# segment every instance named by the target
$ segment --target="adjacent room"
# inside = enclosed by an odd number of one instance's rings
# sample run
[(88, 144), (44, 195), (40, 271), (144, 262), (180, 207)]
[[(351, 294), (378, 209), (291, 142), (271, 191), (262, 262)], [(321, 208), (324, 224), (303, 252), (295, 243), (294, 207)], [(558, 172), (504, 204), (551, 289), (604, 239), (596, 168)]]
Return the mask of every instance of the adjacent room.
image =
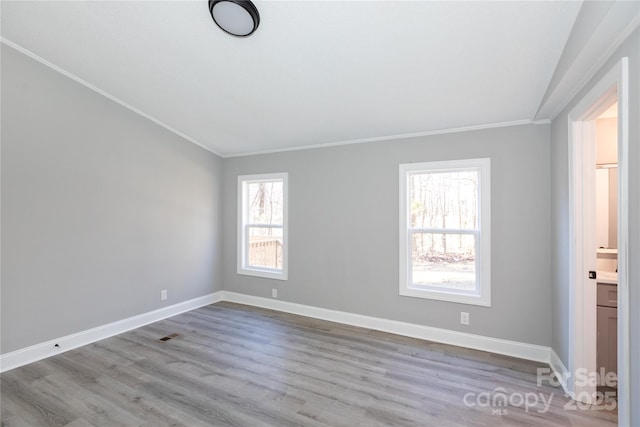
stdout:
[(1, 1), (1, 134), (0, 421), (3, 426), (493, 426), (505, 425), (640, 426), (640, 282), (640, 1), (277, 1), (273, 0), (125, 1)]

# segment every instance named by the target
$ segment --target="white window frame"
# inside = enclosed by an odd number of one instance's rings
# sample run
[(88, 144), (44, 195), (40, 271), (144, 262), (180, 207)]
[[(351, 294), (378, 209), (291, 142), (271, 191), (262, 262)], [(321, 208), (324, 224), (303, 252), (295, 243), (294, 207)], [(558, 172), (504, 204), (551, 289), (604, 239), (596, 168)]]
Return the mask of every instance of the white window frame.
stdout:
[[(491, 255), (490, 187), (490, 158), (485, 158), (472, 159), (399, 164), (400, 198), (399, 284), (399, 294), (403, 296), (422, 298), (466, 304), (485, 306), (491, 306)], [(410, 234), (416, 231), (410, 228), (409, 174), (416, 172), (450, 172), (459, 171), (472, 169), (479, 170), (478, 197), (479, 206), (478, 211), (479, 217), (477, 234), (476, 267), (476, 293), (460, 292), (439, 288), (416, 285), (412, 284), (412, 273), (411, 266), (412, 254)], [(455, 230), (441, 230), (449, 233)], [(439, 230), (435, 229), (429, 231), (436, 232)]]
[[(237, 274), (239, 274), (279, 280), (288, 280), (288, 173), (272, 173), (270, 174), (242, 175), (238, 177), (238, 216), (237, 221), (238, 225), (237, 234)], [(275, 181), (282, 181), (283, 187), (283, 221), (282, 226), (259, 224), (247, 224), (249, 203), (248, 198), (248, 185), (253, 183), (266, 182), (273, 182)], [(282, 239), (283, 243), (282, 254), (282, 269), (277, 269), (262, 267), (251, 266), (247, 264), (248, 254), (248, 248), (247, 244), (248, 238), (247, 231), (249, 227), (257, 225), (282, 229)]]

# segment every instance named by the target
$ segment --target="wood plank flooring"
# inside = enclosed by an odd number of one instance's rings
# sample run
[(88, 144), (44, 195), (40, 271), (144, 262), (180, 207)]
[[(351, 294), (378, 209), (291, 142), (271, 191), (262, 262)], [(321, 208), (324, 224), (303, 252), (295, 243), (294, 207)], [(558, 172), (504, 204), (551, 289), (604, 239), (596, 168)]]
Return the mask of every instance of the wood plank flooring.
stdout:
[[(96, 426), (350, 426), (616, 426), (616, 412), (603, 410), (566, 410), (565, 405), (570, 402), (560, 388), (536, 385), (536, 369), (545, 365), (513, 358), (414, 339), (231, 303), (218, 303), (186, 313), (38, 362), (1, 374), (1, 426)], [(552, 401), (547, 412), (540, 400), (536, 406), (525, 407), (526, 397), (533, 404), (533, 395)], [(490, 406), (491, 399), (502, 392), (508, 398), (506, 406)], [(172, 334), (179, 334), (165, 341), (159, 339)]]

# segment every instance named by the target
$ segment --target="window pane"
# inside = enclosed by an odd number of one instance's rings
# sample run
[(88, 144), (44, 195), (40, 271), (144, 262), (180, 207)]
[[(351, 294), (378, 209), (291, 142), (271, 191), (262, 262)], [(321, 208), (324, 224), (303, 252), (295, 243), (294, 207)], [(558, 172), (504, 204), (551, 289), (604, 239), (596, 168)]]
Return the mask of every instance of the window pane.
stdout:
[(416, 232), (411, 234), (412, 256), (411, 270), (412, 274), (412, 284), (417, 285), (444, 288), (455, 291), (470, 292), (476, 291), (476, 236), (471, 234), (455, 234), (421, 233)]
[(478, 229), (478, 179), (479, 171), (475, 169), (470, 170), (439, 172), (415, 172), (409, 174), (410, 218), (410, 228), (473, 229)]
[(249, 205), (248, 218), (248, 222), (252, 224), (275, 224), (279, 225), (283, 224), (283, 181), (271, 181), (269, 182), (253, 182), (248, 184), (248, 201)]
[(276, 269), (282, 269), (283, 253), (282, 249), (283, 243), (283, 232), (282, 228), (253, 227), (249, 227), (248, 234), (248, 266)]

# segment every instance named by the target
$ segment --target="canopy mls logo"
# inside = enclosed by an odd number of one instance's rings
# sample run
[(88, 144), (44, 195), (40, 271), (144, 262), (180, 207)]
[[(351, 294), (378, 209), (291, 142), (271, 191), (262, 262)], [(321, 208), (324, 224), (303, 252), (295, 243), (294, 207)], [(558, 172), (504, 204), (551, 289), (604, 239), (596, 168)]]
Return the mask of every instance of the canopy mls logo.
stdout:
[(464, 404), (468, 407), (491, 408), (492, 415), (508, 415), (508, 411), (507, 407), (522, 408), (528, 413), (533, 410), (541, 414), (548, 412), (554, 396), (553, 392), (547, 397), (542, 392), (536, 393), (532, 392), (522, 393), (518, 392), (508, 393), (506, 389), (502, 387), (498, 387), (493, 390), (479, 393), (469, 392), (464, 395), (463, 400)]
[[(530, 392), (510, 392), (501, 386), (492, 390), (478, 393), (474, 392), (468, 392), (463, 397), (463, 402), (466, 407), (473, 408), (490, 408), (492, 415), (501, 416), (508, 415), (510, 409), (523, 409), (528, 413), (532, 411), (542, 414), (548, 412), (556, 393)], [(563, 410), (614, 410), (617, 406), (616, 391), (598, 391), (595, 396), (583, 396), (581, 392), (575, 399), (565, 400), (569, 396), (565, 394), (560, 398), (564, 401)], [(617, 375), (613, 372), (606, 372), (603, 368), (598, 372), (589, 372), (585, 369), (580, 369), (575, 372), (577, 386), (605, 386), (615, 388), (617, 384)], [(560, 387), (563, 381), (549, 368), (538, 368), (536, 386), (541, 387), (545, 384), (554, 387)], [(568, 381), (569, 374), (563, 379)]]

